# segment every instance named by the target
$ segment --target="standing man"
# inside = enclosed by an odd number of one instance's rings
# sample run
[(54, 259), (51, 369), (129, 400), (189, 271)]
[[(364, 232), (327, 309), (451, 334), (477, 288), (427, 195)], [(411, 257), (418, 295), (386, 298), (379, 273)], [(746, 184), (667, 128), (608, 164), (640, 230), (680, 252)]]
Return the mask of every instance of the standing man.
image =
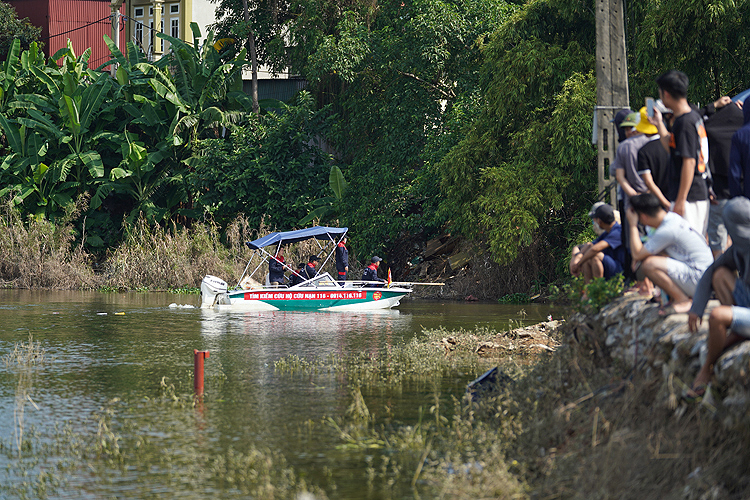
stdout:
[(336, 247), (335, 254), (335, 259), (339, 283), (343, 286), (345, 281), (347, 280), (348, 266), (348, 250), (346, 246), (348, 239), (347, 237), (343, 237)]
[[(378, 277), (377, 270), (382, 260), (379, 256), (373, 256), (371, 260), (371, 264), (366, 267), (363, 273), (362, 281), (376, 282), (385, 283), (385, 280)], [(365, 286), (372, 287), (377, 287), (378, 285), (372, 283)]]
[(692, 109), (687, 99), (687, 93), (689, 82), (687, 75), (677, 70), (671, 70), (657, 78), (660, 97), (666, 107), (672, 109), (674, 116), (670, 135), (662, 119), (661, 111), (655, 107), (654, 116), (648, 119), (658, 129), (663, 147), (670, 152), (672, 162), (670, 178), (670, 193), (667, 198), (674, 201), (672, 211), (685, 218), (696, 231), (705, 236), (708, 222), (708, 188), (706, 183), (708, 155), (708, 143), (704, 124), (701, 115)]
[(744, 124), (733, 136), (731, 142), (729, 184), (730, 194), (732, 198), (739, 196), (744, 196), (750, 199), (750, 103), (746, 108), (743, 104)]

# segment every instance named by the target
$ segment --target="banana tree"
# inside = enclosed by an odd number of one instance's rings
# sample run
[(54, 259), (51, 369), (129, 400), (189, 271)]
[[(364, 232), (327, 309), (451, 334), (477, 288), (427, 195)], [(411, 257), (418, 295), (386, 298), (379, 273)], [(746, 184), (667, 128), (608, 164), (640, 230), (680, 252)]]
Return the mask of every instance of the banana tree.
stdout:
[[(111, 93), (112, 79), (108, 74), (95, 72), (87, 67), (91, 49), (86, 50), (80, 57), (76, 57), (69, 42), (68, 47), (54, 55), (53, 59), (62, 58), (61, 67), (29, 65), (29, 71), (47, 88), (46, 96), (19, 96), (27, 106), (27, 116), (18, 118), (19, 123), (44, 134), (62, 148), (56, 182), (67, 182), (71, 170), (73, 174), (72, 181), (79, 191), (84, 191), (100, 182), (104, 176), (105, 171), (101, 156), (98, 151), (97, 134), (107, 125), (100, 118), (104, 110), (103, 105)], [(115, 106), (112, 102), (108, 100), (108, 106)]]
[(49, 143), (47, 139), (32, 129), (0, 114), (0, 125), (5, 135), (12, 152), (6, 156), (0, 166), (0, 172), (4, 185), (0, 192), (0, 199), (13, 193), (13, 204), (18, 205), (23, 204), (27, 211), (34, 214), (51, 216), (71, 202), (74, 191), (72, 183), (57, 183), (59, 163), (52, 168), (42, 161), (47, 157)]
[(165, 142), (160, 143), (161, 147), (149, 152), (143, 143), (135, 140), (135, 134), (127, 132), (123, 134), (125, 140), (121, 146), (122, 160), (119, 166), (111, 170), (107, 181), (100, 185), (91, 200), (90, 207), (96, 210), (110, 193), (121, 194), (132, 200), (134, 205), (125, 222), (132, 223), (141, 213), (148, 219), (157, 222), (163, 220), (182, 199), (182, 178), (180, 174), (171, 175), (168, 169), (157, 167), (169, 154), (169, 145)]
[(334, 196), (328, 196), (317, 199), (312, 204), (315, 208), (309, 212), (307, 216), (300, 220), (298, 224), (303, 226), (314, 220), (329, 217), (335, 213), (335, 203), (341, 201), (346, 190), (347, 184), (342, 172), (338, 166), (335, 165), (331, 167), (329, 175), (329, 186), (334, 194)]
[(214, 32), (210, 32), (204, 43), (200, 43), (200, 31), (196, 23), (190, 23), (195, 42), (192, 46), (183, 41), (161, 33), (156, 36), (170, 42), (171, 52), (155, 63), (153, 68), (148, 68), (142, 64), (138, 66), (153, 77), (149, 83), (157, 94), (174, 106), (177, 112), (170, 126), (170, 135), (175, 145), (192, 142), (203, 132), (217, 131), (219, 127), (237, 123), (247, 115), (246, 108), (252, 106), (248, 96), (241, 91), (241, 69), (246, 63), (244, 49), (231, 61), (224, 63), (213, 43)]

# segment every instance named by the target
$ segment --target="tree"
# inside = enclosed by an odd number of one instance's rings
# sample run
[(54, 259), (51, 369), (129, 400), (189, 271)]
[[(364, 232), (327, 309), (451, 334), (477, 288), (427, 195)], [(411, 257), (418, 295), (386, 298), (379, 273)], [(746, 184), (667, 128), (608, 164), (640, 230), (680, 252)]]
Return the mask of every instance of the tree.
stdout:
[(15, 9), (7, 3), (0, 1), (0, 60), (5, 60), (14, 40), (18, 40), (20, 44), (21, 49), (28, 49), (32, 42), (38, 42), (41, 32), (41, 27), (34, 26), (29, 22), (27, 18), (22, 19), (18, 19)]
[(750, 81), (750, 71), (747, 55), (750, 50), (750, 35), (746, 28), (750, 23), (750, 3), (746, 0), (709, 0), (698, 2), (687, 2), (676, 0), (639, 0), (628, 3), (628, 15), (630, 28), (628, 44), (632, 94), (638, 104), (633, 109), (641, 107), (645, 96), (654, 96), (656, 92), (655, 78), (669, 69), (679, 69), (690, 77), (689, 99), (693, 102), (707, 103), (725, 95), (733, 95), (747, 88)]

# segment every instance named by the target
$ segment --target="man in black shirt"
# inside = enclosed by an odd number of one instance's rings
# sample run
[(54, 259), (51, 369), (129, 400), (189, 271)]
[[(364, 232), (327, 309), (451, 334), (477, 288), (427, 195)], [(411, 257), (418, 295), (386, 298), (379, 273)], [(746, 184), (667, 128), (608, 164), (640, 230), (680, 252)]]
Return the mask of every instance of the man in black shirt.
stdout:
[(307, 264), (303, 269), (301, 274), (305, 281), (314, 278), (317, 274), (316, 266), (317, 266), (319, 260), (317, 255), (311, 255), (308, 260)]
[(658, 108), (654, 108), (654, 116), (648, 120), (656, 126), (660, 134), (662, 146), (670, 153), (672, 162), (669, 177), (669, 193), (666, 197), (674, 202), (672, 210), (688, 220), (691, 226), (705, 236), (708, 222), (708, 188), (705, 180), (707, 176), (708, 142), (702, 118), (690, 105), (687, 99), (687, 92), (689, 81), (687, 75), (679, 71), (672, 70), (657, 78), (660, 96), (666, 106), (674, 112), (671, 135), (668, 131)]

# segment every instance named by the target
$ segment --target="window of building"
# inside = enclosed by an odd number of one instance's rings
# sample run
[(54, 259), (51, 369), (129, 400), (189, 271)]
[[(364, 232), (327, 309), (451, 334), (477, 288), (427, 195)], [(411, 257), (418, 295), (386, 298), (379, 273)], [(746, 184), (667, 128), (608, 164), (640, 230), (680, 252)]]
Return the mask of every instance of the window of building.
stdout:
[(179, 13), (179, 4), (171, 4), (170, 7), (170, 11), (168, 11), (172, 14), (176, 14)]
[(142, 45), (143, 41), (143, 24), (139, 22), (138, 21), (135, 25), (135, 41), (136, 41), (138, 45)]
[(143, 17), (144, 13), (144, 9), (143, 7), (139, 7), (134, 9), (134, 16), (138, 18), (139, 17)]
[(153, 7), (150, 7), (149, 10), (149, 16), (152, 17), (153, 17), (153, 13), (154, 13)]
[(179, 28), (179, 19), (172, 19), (171, 22), (171, 36), (174, 38), (178, 38), (180, 37)]

